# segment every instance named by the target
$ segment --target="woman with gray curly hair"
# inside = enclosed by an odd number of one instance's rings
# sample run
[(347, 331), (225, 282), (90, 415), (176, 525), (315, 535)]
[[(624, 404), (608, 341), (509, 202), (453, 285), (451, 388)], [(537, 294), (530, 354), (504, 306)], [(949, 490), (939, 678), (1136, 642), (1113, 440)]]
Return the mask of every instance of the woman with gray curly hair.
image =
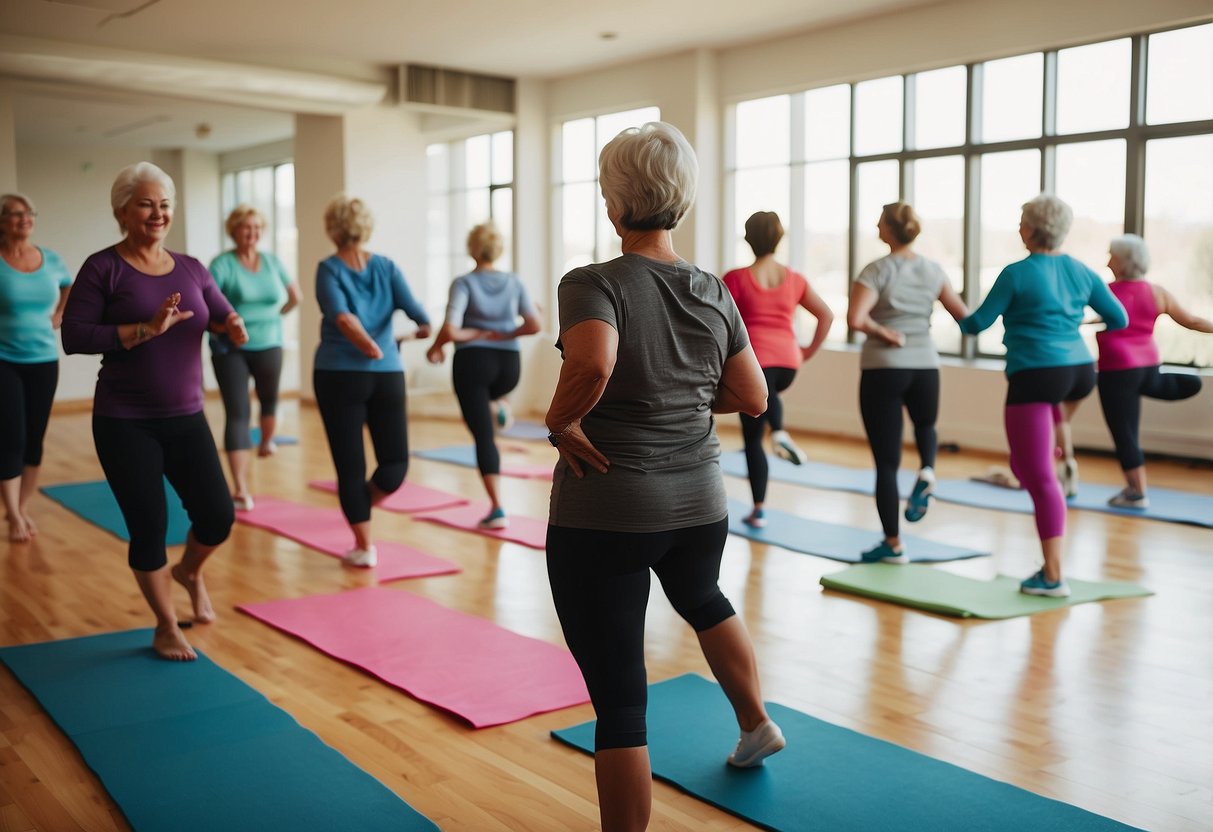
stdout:
[(651, 776), (645, 722), (647, 687), (644, 660), (644, 621), (652, 568), (676, 611), (694, 628), (704, 654), (734, 709), (742, 737), (728, 762), (739, 767), (755, 766), (784, 746), (784, 737), (763, 706), (754, 651), (746, 628), (718, 587), (721, 555), (729, 527), (713, 413), (761, 414), (766, 408), (767, 387), (739, 313), (724, 283), (676, 255), (670, 234), (692, 205), (698, 170), (694, 153), (682, 134), (669, 124), (655, 122), (623, 131), (601, 151), (599, 179), (609, 218), (622, 241), (620, 258), (571, 270), (559, 284), (559, 341), (563, 361), (546, 422), (560, 458), (554, 471), (547, 542), (547, 565), (553, 596), (566, 640), (581, 669), (597, 715), (595, 767), (604, 830), (646, 829), (651, 811)]
[(1087, 305), (1096, 310), (1110, 330), (1123, 328), (1128, 321), (1123, 307), (1096, 273), (1080, 262), (1059, 251), (1072, 222), (1072, 211), (1066, 203), (1051, 194), (1041, 194), (1023, 205), (1019, 234), (1030, 256), (1003, 269), (978, 309), (959, 323), (963, 332), (976, 335), (1002, 315), (1008, 384), (1004, 416), (1012, 470), (1032, 498), (1044, 563), (1043, 568), (1020, 583), (1021, 593), (1065, 598), (1071, 592), (1061, 573), (1066, 513), (1065, 495), (1054, 470), (1055, 423), (1066, 423), (1095, 385), (1095, 366), (1079, 331)]

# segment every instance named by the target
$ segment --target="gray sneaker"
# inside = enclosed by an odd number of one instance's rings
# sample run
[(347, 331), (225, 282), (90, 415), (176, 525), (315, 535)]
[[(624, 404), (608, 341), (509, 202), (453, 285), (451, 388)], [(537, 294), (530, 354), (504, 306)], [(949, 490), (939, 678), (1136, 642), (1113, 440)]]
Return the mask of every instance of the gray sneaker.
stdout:
[(1149, 501), (1146, 495), (1135, 491), (1129, 488), (1125, 488), (1108, 500), (1108, 505), (1112, 507), (1130, 509), (1143, 510), (1149, 508)]

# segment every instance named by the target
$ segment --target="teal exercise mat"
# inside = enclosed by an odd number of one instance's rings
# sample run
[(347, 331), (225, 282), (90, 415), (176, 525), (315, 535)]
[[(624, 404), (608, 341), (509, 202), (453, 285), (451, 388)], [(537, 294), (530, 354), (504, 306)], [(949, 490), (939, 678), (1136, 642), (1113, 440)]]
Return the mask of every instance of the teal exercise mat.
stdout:
[(978, 580), (923, 566), (878, 563), (852, 567), (836, 573), (822, 576), (819, 583), (825, 588), (951, 616), (967, 618), (1000, 619), (1023, 616), (1088, 602), (1153, 595), (1150, 590), (1130, 583), (1096, 582), (1066, 578), (1072, 593), (1067, 599), (1026, 595), (1018, 591), (1021, 578), (999, 575), (992, 581)]
[(0, 658), (73, 742), (136, 831), (173, 830), (177, 832), (213, 832), (217, 830), (362, 830), (402, 832), (438, 830), (437, 826), (252, 688), (199, 653), (196, 662), (170, 662), (157, 658), (151, 649), (152, 630), (143, 629), (0, 649)]
[[(286, 435), (275, 434), (272, 441), (277, 445), (285, 446), (299, 444), (298, 438)], [(260, 428), (255, 426), (250, 429), (251, 442), (255, 446), (259, 446), (261, 439), (261, 433)]]
[[(786, 460), (768, 455), (769, 479), (826, 490), (836, 490), (874, 496), (875, 490), (875, 473), (873, 468), (860, 468), (810, 461), (797, 465)], [(736, 451), (720, 454), (720, 467), (724, 474), (745, 478), (749, 475), (743, 451)], [(901, 470), (898, 474), (899, 491), (903, 495), (909, 495), (916, 481), (916, 472)]]
[[(849, 563), (860, 563), (862, 552), (871, 549), (883, 540), (882, 532), (813, 520), (770, 508), (765, 508), (766, 526), (760, 529), (751, 528), (741, 520), (751, 512), (749, 506), (735, 500), (729, 500), (729, 529), (731, 533), (759, 542), (771, 544), (797, 552)], [(949, 545), (909, 535), (902, 535), (901, 541), (912, 562), (937, 562), (981, 557), (990, 554), (973, 548)]]
[[(46, 495), (83, 519), (128, 542), (130, 538), (126, 524), (116, 500), (107, 481), (98, 481), (45, 486), (40, 490)], [(164, 484), (168, 517), (166, 544), (170, 546), (185, 544), (190, 522), (177, 494), (166, 480)]]
[[(724, 762), (737, 741), (737, 727), (730, 704), (717, 684), (689, 673), (648, 687), (648, 742), (654, 776), (699, 799), (768, 830), (821, 830), (831, 832), (892, 832), (898, 830), (989, 832), (1100, 832), (1135, 828), (855, 731), (828, 723), (779, 704), (767, 703), (768, 713), (780, 726), (789, 744), (755, 769), (734, 769)], [(594, 721), (553, 732), (554, 738), (583, 751), (594, 753)]]

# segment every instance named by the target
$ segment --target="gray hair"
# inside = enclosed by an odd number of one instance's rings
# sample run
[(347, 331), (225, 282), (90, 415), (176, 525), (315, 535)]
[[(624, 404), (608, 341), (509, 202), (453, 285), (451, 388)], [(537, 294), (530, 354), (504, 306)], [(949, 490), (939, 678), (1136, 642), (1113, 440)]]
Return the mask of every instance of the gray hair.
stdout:
[(1125, 277), (1129, 279), (1138, 279), (1144, 276), (1149, 269), (1151, 262), (1148, 248), (1143, 238), (1135, 234), (1125, 234), (1113, 239), (1109, 245), (1109, 253), (1120, 261), (1124, 269)]
[(698, 165), (693, 149), (678, 129), (665, 122), (649, 122), (638, 128), (630, 128), (621, 132), (604, 147), (599, 158), (599, 183), (608, 207), (623, 228), (644, 231), (675, 228), (693, 203), (698, 173)]
[(361, 244), (369, 240), (374, 226), (374, 219), (370, 210), (361, 199), (349, 197), (342, 193), (333, 197), (326, 207), (324, 214), (325, 230), (331, 241), (340, 248), (349, 244)]
[(1057, 250), (1064, 241), (1070, 229), (1073, 218), (1073, 212), (1069, 205), (1052, 194), (1043, 193), (1022, 205), (1022, 221), (1032, 231), (1031, 240), (1046, 250)]
[[(24, 195), (19, 193), (7, 193), (0, 196), (0, 212), (7, 211), (9, 203), (18, 201), (24, 204), (27, 211), (33, 214), (37, 213), (36, 207), (30, 199)], [(2, 241), (4, 236), (3, 228), (0, 226), (0, 241)]]
[[(175, 184), (170, 176), (157, 166), (149, 162), (143, 161), (124, 168), (118, 172), (111, 189), (111, 205), (115, 220), (133, 197), (134, 192), (139, 185), (150, 182), (161, 186), (166, 193), (170, 202), (175, 204), (176, 198)], [(120, 230), (125, 230), (119, 220)]]

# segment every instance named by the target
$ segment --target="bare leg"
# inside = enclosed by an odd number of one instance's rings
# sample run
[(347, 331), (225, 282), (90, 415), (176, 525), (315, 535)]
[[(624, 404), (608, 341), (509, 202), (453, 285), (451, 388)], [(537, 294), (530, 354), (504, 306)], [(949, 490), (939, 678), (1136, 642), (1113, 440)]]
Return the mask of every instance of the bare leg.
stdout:
[(251, 496), (248, 484), (248, 474), (251, 458), (251, 452), (247, 449), (227, 451), (227, 455), (233, 482), (233, 497), (240, 498)]
[(161, 658), (176, 661), (191, 661), (197, 659), (197, 654), (189, 644), (178, 625), (172, 602), (172, 578), (168, 565), (154, 571), (132, 570), (141, 591), (156, 617), (156, 625), (152, 647)]
[(1147, 485), (1146, 469), (1144, 465), (1131, 469), (1125, 470), (1124, 473), (1128, 487), (1139, 494), (1146, 495)]
[(194, 537), (192, 530), (188, 535), (185, 549), (182, 559), (171, 571), (171, 576), (189, 592), (194, 615), (194, 621), (198, 623), (210, 623), (216, 618), (201, 572), (202, 566), (205, 561), (217, 547), (201, 545)]
[(733, 707), (740, 727), (743, 731), (752, 731), (768, 719), (761, 693), (756, 661), (751, 640), (744, 623), (739, 616), (734, 615), (719, 624), (698, 634), (700, 645), (711, 669)]
[(500, 503), (498, 493), (500, 475), (496, 474), (483, 474), (482, 479), (485, 490), (490, 500), (492, 509), (500, 508)]
[(36, 491), (40, 466), (31, 466), (27, 465), (23, 469), (20, 485), (19, 496), (19, 510), (31, 537), (36, 536), (38, 532), (37, 527), (28, 511), (28, 505), (29, 501)]
[(14, 477), (0, 482), (0, 490), (3, 496), (3, 500), (9, 525), (9, 534), (7, 539), (11, 542), (20, 543), (29, 542), (31, 535), (26, 519), (21, 509), (19, 493), (20, 492), (21, 477)]
[(595, 752), (595, 770), (601, 821), (603, 832), (642, 832), (647, 829), (651, 813), (652, 792), (652, 778), (647, 746), (605, 749)]
[(1041, 540), (1041, 545), (1044, 562), (1044, 573), (1047, 580), (1053, 583), (1062, 579), (1062, 549), (1064, 537), (1059, 536)]
[(272, 415), (262, 415), (260, 418), (260, 428), (261, 436), (258, 451), (258, 457), (267, 457), (273, 455), (276, 451), (277, 447), (273, 440), (276, 428), (276, 416)]

